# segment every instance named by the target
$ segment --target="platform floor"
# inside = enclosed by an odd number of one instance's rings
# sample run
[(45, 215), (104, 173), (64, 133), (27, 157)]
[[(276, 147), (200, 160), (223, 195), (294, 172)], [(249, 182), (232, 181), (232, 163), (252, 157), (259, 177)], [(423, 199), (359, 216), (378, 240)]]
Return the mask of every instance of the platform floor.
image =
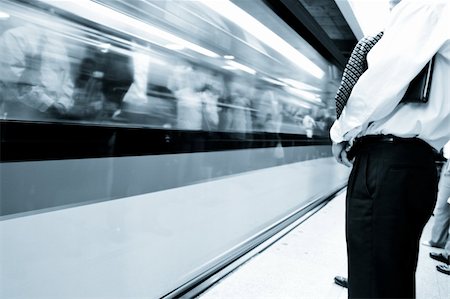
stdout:
[[(346, 249), (344, 230), (345, 193), (341, 193), (317, 213), (287, 234), (274, 244), (227, 276), (200, 296), (201, 299), (234, 298), (238, 299), (257, 298), (347, 298), (347, 290), (334, 284), (333, 279), (335, 275), (347, 276)], [(437, 272), (435, 266), (439, 263), (428, 257), (430, 251), (438, 252), (443, 250), (428, 247), (421, 245), (417, 275), (417, 299), (450, 299), (450, 276)], [(433, 221), (432, 217), (423, 232), (422, 240), (428, 239)]]

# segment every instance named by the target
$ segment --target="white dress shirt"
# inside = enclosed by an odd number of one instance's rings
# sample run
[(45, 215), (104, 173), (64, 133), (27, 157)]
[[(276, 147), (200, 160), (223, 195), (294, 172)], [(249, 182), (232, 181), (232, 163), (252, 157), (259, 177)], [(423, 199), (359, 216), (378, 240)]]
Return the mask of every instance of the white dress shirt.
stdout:
[[(416, 137), (425, 141), (439, 151), (450, 138), (450, 5), (448, 0), (404, 0), (393, 9), (388, 25), (384, 31), (384, 35), (368, 54), (368, 70), (359, 78), (339, 119), (333, 124), (330, 133), (333, 142), (351, 141), (356, 137), (365, 135), (392, 134), (399, 137)], [(410, 82), (433, 56), (435, 54), (435, 62), (429, 100), (426, 104), (417, 103), (399, 104)]]

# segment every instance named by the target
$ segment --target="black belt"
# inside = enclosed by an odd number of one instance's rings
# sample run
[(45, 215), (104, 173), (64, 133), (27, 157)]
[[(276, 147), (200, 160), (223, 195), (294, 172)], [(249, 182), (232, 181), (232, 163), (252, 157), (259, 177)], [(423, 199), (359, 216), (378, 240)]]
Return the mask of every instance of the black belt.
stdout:
[(355, 144), (376, 143), (425, 143), (422, 140), (414, 137), (410, 138), (405, 138), (399, 137), (392, 135), (367, 135), (355, 139), (354, 146)]
[(407, 144), (405, 143), (414, 144), (418, 144), (429, 145), (424, 141), (418, 138), (413, 137), (409, 138), (405, 138), (399, 137), (392, 135), (367, 135), (360, 137), (356, 138), (352, 146), (348, 152), (348, 156), (351, 158), (354, 157), (357, 151), (366, 145), (385, 143), (392, 144)]

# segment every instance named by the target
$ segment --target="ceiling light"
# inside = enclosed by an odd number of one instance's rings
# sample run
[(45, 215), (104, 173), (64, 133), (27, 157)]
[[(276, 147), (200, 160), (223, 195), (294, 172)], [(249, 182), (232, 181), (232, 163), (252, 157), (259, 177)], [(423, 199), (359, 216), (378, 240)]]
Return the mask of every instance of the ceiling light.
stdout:
[(253, 75), (256, 74), (256, 70), (253, 69), (249, 67), (232, 60), (228, 60), (230, 61), (227, 61), (228, 65), (229, 65), (236, 68), (251, 74)]
[(224, 69), (231, 70), (236, 70), (236, 67), (231, 66), (227, 65), (221, 67)]
[(165, 46), (165, 47), (171, 50), (182, 50), (186, 48), (182, 45), (178, 44), (168, 44), (166, 45)]
[(303, 107), (304, 108), (311, 109), (312, 107), (310, 103), (302, 101), (297, 98), (289, 97), (286, 98), (284, 98), (284, 102), (285, 102), (290, 105), (295, 106)]
[(10, 18), (10, 15), (8, 13), (2, 12), (0, 10), (0, 20), (5, 20)]
[(296, 102), (295, 105), (308, 109), (311, 109), (312, 107), (311, 105), (301, 102)]
[[(156, 27), (141, 21), (133, 17), (127, 15), (98, 3), (88, 0), (68, 1), (40, 0), (50, 5), (95, 22), (100, 24), (105, 25), (128, 34), (134, 35), (138, 32), (144, 32), (173, 43), (182, 45), (187, 48), (203, 55), (215, 58), (221, 57), (217, 53), (185, 40), (175, 35)], [(133, 29), (130, 33), (130, 28)], [(148, 40), (150, 42), (154, 41)]]
[(223, 57), (226, 59), (231, 60), (235, 58), (233, 55), (224, 55)]
[(280, 86), (287, 86), (287, 84), (283, 82), (267, 77), (263, 77), (262, 79), (270, 83)]
[(219, 14), (233, 22), (276, 51), (288, 59), (301, 68), (320, 79), (326, 74), (322, 69), (279, 36), (242, 9), (228, 0), (198, 0), (203, 4)]
[(320, 99), (318, 99), (316, 94), (306, 91), (297, 89), (297, 88), (288, 87), (287, 89), (288, 91), (297, 95), (301, 97), (302, 99), (315, 102), (321, 102)]
[(298, 89), (303, 90), (316, 91), (320, 91), (320, 89), (311, 85), (295, 80), (286, 78), (284, 78), (279, 80)]

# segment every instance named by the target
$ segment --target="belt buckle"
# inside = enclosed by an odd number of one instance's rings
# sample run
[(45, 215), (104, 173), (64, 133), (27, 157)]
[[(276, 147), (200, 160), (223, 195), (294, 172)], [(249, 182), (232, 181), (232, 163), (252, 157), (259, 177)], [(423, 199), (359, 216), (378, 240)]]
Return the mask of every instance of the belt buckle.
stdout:
[(393, 143), (395, 140), (396, 139), (392, 136), (387, 136), (386, 138), (385, 136), (385, 141), (388, 142)]

